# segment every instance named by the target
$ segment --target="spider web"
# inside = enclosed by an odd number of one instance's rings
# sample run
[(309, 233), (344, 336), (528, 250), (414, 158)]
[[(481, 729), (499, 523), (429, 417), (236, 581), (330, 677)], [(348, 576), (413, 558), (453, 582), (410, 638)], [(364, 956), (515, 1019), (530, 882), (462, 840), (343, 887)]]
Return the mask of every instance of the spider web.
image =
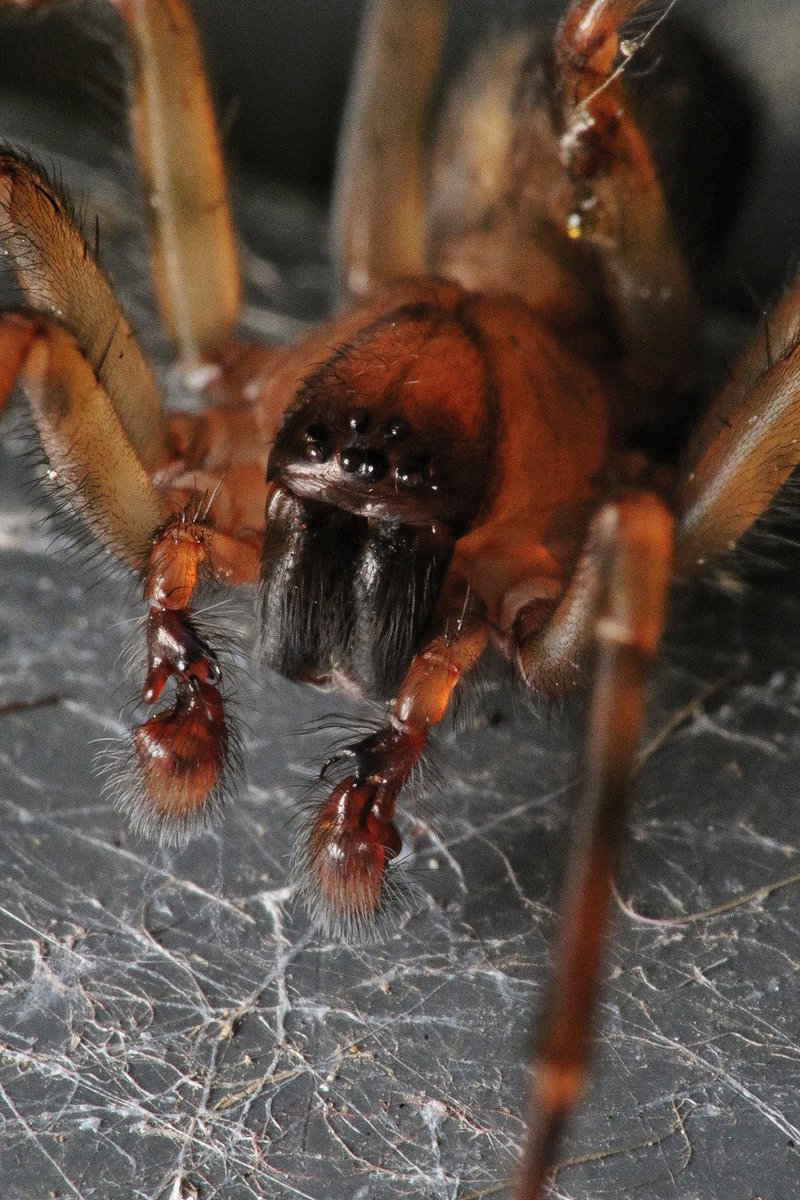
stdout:
[[(68, 1197), (86, 1200), (263, 1200), (451, 1200), (504, 1195), (523, 1138), (528, 1030), (547, 973), (549, 937), (578, 778), (579, 711), (546, 714), (491, 674), (472, 730), (439, 738), (443, 776), (434, 833), (412, 812), (405, 827), (421, 910), (384, 943), (348, 949), (323, 941), (294, 902), (287, 874), (298, 790), (326, 753), (327, 738), (298, 732), (331, 711), (331, 701), (274, 678), (240, 677), (239, 703), (246, 720), (247, 783), (221, 828), (180, 851), (161, 851), (131, 836), (102, 798), (91, 760), (97, 739), (122, 736), (130, 693), (117, 657), (137, 608), (126, 581), (94, 577), (51, 551), (12, 436), (0, 464), (0, 705), (56, 697), (49, 705), (0, 713), (0, 1194), (4, 1200)], [(648, 1200), (792, 1195), (800, 1175), (800, 940), (797, 887), (786, 885), (708, 919), (650, 926), (619, 915), (609, 950), (597, 1076), (563, 1149), (556, 1193), (571, 1200), (618, 1195)], [(789, 547), (780, 572), (754, 572), (743, 593), (701, 587), (677, 596), (666, 660), (653, 685), (650, 738), (674, 723), (643, 763), (621, 892), (640, 914), (673, 918), (708, 910), (800, 871), (795, 778), (800, 757), (800, 554)], [(238, 199), (251, 292), (245, 319), (253, 331), (277, 339), (292, 335), (329, 302), (322, 222), (309, 208), (245, 187)], [(65, 170), (93, 194), (104, 215), (103, 251), (140, 329), (152, 309), (130, 191), (116, 174), (65, 162)], [(228, 619), (251, 631), (248, 596), (234, 599)]]

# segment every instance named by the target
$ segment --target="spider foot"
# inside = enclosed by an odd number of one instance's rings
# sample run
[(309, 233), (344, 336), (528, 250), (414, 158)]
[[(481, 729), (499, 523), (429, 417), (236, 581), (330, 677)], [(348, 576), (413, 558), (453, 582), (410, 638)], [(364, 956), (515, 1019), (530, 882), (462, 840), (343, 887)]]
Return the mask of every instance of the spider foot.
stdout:
[(394, 820), (399, 792), (418, 761), (425, 741), (407, 728), (388, 726), (328, 759), (320, 776), (323, 780), (336, 763), (346, 760), (354, 764), (355, 770), (342, 779), (315, 809), (307, 835), (303, 838), (294, 864), (300, 891), (313, 919), (331, 936), (353, 942), (367, 935), (376, 936), (393, 927), (416, 906), (412, 883), (396, 866), (403, 844)]
[(194, 678), (187, 682), (178, 683), (174, 705), (150, 718), (134, 731), (132, 740), (138, 784), (121, 804), (135, 830), (169, 845), (181, 844), (219, 819), (239, 755), (232, 753), (231, 734), (225, 716), (223, 698), (218, 688)]
[(109, 767), (109, 786), (116, 808), (127, 817), (135, 831), (169, 846), (179, 846), (216, 822), (241, 773), (241, 757), (236, 732), (226, 712), (219, 655), (186, 606), (196, 586), (204, 552), (203, 539), (180, 519), (155, 541), (145, 579), (145, 592), (150, 602), (146, 632), (146, 668), (142, 697), (145, 704), (155, 704), (169, 686), (174, 689), (172, 702), (138, 726)]
[(115, 808), (125, 816), (135, 833), (158, 840), (162, 846), (179, 846), (218, 822), (227, 799), (234, 793), (242, 765), (237, 733), (226, 718), (224, 698), (219, 688), (195, 677), (177, 680), (174, 702), (134, 729), (128, 742), (107, 757), (108, 791), (112, 794)]

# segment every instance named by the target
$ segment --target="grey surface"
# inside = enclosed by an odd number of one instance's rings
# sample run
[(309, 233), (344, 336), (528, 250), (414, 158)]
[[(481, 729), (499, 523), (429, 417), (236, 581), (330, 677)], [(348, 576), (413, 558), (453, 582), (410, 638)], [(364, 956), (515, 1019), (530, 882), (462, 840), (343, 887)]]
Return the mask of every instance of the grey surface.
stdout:
[[(578, 775), (578, 706), (549, 718), (500, 678), (490, 676), (475, 729), (439, 739), (445, 782), (435, 804), (437, 835), (412, 816), (405, 827), (424, 900), (421, 911), (383, 945), (346, 950), (320, 940), (292, 899), (286, 873), (299, 788), (324, 755), (329, 739), (297, 732), (315, 718), (347, 706), (279, 681), (239, 676), (239, 705), (245, 722), (247, 785), (220, 830), (180, 852), (162, 852), (131, 836), (104, 800), (91, 763), (98, 739), (123, 736), (135, 687), (117, 660), (139, 610), (130, 585), (53, 554), (20, 454), (25, 438), (6, 434), (0, 481), (0, 703), (58, 695), (53, 706), (0, 715), (0, 1197), (4, 1200), (157, 1200), (307, 1197), (313, 1200), (451, 1200), (501, 1195), (522, 1140), (527, 1030), (545, 975), (554, 904)], [(647, 924), (620, 913), (610, 949), (597, 1076), (567, 1143), (555, 1194), (577, 1200), (617, 1195), (649, 1200), (788, 1200), (800, 1181), (800, 887), (795, 883), (745, 897), (800, 872), (796, 775), (800, 758), (800, 553), (775, 546), (778, 570), (747, 560), (743, 580), (678, 594), (664, 662), (652, 686), (651, 737), (715, 682), (714, 694), (688, 714), (644, 764), (621, 892), (637, 913), (685, 923)], [(325, 299), (324, 230), (313, 212), (248, 189), (237, 193), (251, 289), (246, 324), (269, 337), (290, 336)], [(128, 177), (107, 150), (92, 170), (65, 161), (67, 180), (89, 192), (103, 215), (103, 250), (141, 329), (150, 309)], [(0, 116), (21, 137), (68, 143), (76, 158), (95, 157), (89, 132), (60, 131), (53, 116), (11, 107)], [(787, 203), (782, 226), (756, 221), (740, 255), (796, 257), (797, 207)], [(785, 164), (797, 148), (777, 139), (797, 97), (774, 25), (755, 62), (778, 66), (763, 85), (789, 88), (773, 137)], [(228, 620), (248, 631), (247, 596), (235, 601)], [(778, 13), (797, 45), (796, 5)], [(720, 915), (686, 919), (738, 898), (737, 906)], [(144, 326), (145, 340), (158, 353), (159, 336)], [(764, 186), (788, 192), (770, 171)]]

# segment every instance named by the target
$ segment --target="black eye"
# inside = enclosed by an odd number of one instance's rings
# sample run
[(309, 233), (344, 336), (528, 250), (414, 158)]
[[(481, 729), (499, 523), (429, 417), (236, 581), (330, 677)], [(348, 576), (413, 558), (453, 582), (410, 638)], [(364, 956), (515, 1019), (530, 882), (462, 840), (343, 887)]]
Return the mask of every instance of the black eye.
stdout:
[(347, 447), (342, 451), (340, 459), (343, 470), (366, 482), (377, 482), (384, 478), (388, 470), (389, 465), (385, 455), (379, 451), (357, 447)]
[(319, 423), (314, 423), (304, 431), (303, 438), (306, 457), (312, 461), (324, 461), (330, 456), (331, 448), (331, 438), (327, 427)]
[(431, 475), (431, 460), (425, 456), (407, 461), (397, 467), (395, 473), (396, 480), (404, 487), (413, 488), (420, 487)]
[(348, 425), (351, 430), (360, 433), (364, 432), (370, 424), (370, 420), (369, 413), (364, 409), (356, 409), (351, 412), (348, 417)]
[(387, 423), (385, 430), (385, 439), (388, 441), (398, 441), (408, 436), (410, 432), (410, 428), (407, 422), (401, 418), (394, 418)]

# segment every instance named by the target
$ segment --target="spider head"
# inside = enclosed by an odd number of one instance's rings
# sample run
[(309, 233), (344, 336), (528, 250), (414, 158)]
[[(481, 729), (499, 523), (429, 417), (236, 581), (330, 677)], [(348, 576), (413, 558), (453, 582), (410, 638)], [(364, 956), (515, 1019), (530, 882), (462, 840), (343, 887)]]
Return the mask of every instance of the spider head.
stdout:
[(484, 500), (492, 446), (491, 389), (481, 351), (471, 330), (455, 314), (429, 302), (397, 307), (366, 328), (307, 377), (282, 424), (269, 459), (268, 478), (281, 483), (296, 496), (323, 502), (360, 516), (413, 526), (444, 525), (454, 538), (463, 534)]
[(287, 676), (320, 684), (335, 684), (372, 696), (390, 695), (406, 669), (433, 612), (455, 541), (468, 527), (485, 498), (492, 446), (491, 391), (480, 349), (470, 331), (452, 313), (427, 303), (398, 307), (367, 327), (308, 376), (284, 419), (270, 455), (267, 478), (271, 481), (261, 573), (262, 642), (267, 663)]

